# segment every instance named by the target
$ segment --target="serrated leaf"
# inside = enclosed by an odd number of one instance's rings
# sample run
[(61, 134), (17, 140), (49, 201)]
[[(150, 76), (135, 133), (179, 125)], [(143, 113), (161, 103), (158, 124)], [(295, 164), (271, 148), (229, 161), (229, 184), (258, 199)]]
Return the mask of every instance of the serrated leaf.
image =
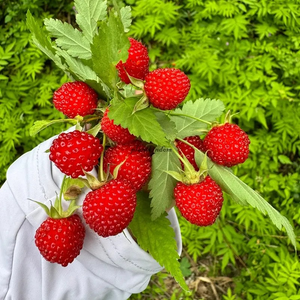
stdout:
[(107, 14), (107, 1), (99, 0), (84, 0), (86, 1), (75, 0), (74, 4), (76, 8), (77, 12), (76, 17), (76, 23), (78, 24), (84, 35), (86, 37), (90, 44), (93, 42), (93, 38), (97, 32), (97, 22), (102, 21), (106, 18)]
[(153, 221), (151, 220), (150, 213), (150, 201), (147, 193), (139, 192), (137, 195), (137, 205), (133, 220), (132, 221), (129, 226), (133, 234), (137, 239), (138, 243), (143, 250), (148, 251), (153, 258), (171, 274), (184, 290), (189, 291), (188, 287), (183, 277), (180, 267), (179, 256), (176, 250), (177, 248), (174, 230), (170, 225), (170, 221), (167, 219), (165, 214)]
[(62, 62), (59, 56), (56, 55), (55, 50), (47, 34), (46, 30), (40, 27), (38, 23), (29, 11), (28, 10), (26, 17), (26, 23), (33, 36), (32, 37), (33, 43), (45, 54), (61, 69), (65, 71), (66, 67)]
[(26, 15), (26, 22), (27, 26), (31, 32), (39, 42), (41, 45), (41, 46), (46, 48), (54, 55), (55, 55), (55, 51), (52, 46), (51, 42), (45, 30), (39, 26), (38, 22), (35, 19), (30, 12), (29, 10)]
[(59, 120), (43, 120), (35, 121), (33, 126), (30, 129), (30, 135), (33, 136), (40, 132), (41, 131), (49, 126), (50, 126), (56, 123), (70, 123), (75, 126), (78, 121), (74, 119), (61, 119)]
[(105, 98), (110, 95), (110, 94), (107, 89), (107, 88), (94, 71), (88, 66), (79, 60), (72, 57), (66, 52), (58, 48), (57, 49), (57, 53), (64, 58), (68, 66), (68, 70), (73, 76), (77, 80), (83, 81), (90, 85), (93, 89), (97, 91), (100, 97)]
[(219, 100), (211, 99), (205, 99), (201, 98), (194, 101), (188, 101), (180, 108), (175, 109), (174, 113), (187, 116), (180, 116), (171, 115), (171, 119), (175, 124), (178, 132), (177, 136), (180, 138), (184, 138), (190, 136), (199, 135), (203, 129), (207, 128), (207, 124), (199, 121), (193, 118), (201, 119), (208, 122), (212, 122), (216, 120), (223, 112), (225, 108), (223, 102)]
[(121, 20), (119, 15), (111, 11), (107, 22), (100, 22), (99, 34), (94, 36), (93, 43), (91, 46), (92, 56), (93, 68), (96, 73), (105, 84), (109, 87), (114, 90), (116, 89), (117, 79), (117, 73), (116, 64), (121, 60), (126, 61), (128, 57), (128, 50), (130, 46), (130, 43), (124, 31), (124, 27)]
[(65, 22), (59, 20), (49, 19), (45, 19), (44, 22), (45, 26), (52, 36), (56, 38), (55, 40), (56, 44), (64, 50), (73, 57), (90, 60), (91, 56), (90, 44), (88, 40), (83, 34), (83, 33), (74, 28), (73, 26)]
[(155, 111), (150, 107), (136, 112), (132, 114), (137, 98), (129, 98), (122, 101), (118, 100), (114, 100), (112, 103), (108, 114), (109, 118), (113, 119), (116, 125), (120, 125), (125, 128), (128, 128), (129, 132), (147, 142), (162, 146), (170, 146), (166, 139), (163, 131), (155, 116)]
[[(281, 230), (283, 226), (286, 230), (287, 234), (296, 250), (296, 243), (295, 234), (291, 225), (287, 218), (283, 216), (275, 209), (260, 195), (231, 172), (231, 170), (225, 167), (215, 164), (207, 157), (208, 169), (208, 174), (216, 181), (223, 191), (230, 195), (232, 199), (241, 204), (246, 205), (248, 204), (253, 207), (256, 208), (264, 214), (268, 214), (268, 215), (275, 226), (280, 230)], [(194, 147), (195, 151), (195, 159), (198, 165), (204, 158), (204, 154), (200, 151)]]
[(174, 152), (169, 148), (165, 148), (157, 147), (152, 157), (152, 170), (151, 179), (148, 185), (150, 189), (151, 205), (152, 210), (151, 215), (152, 220), (156, 219), (164, 213), (167, 208), (170, 208), (174, 201), (173, 193), (177, 181), (169, 174), (165, 171), (178, 171), (178, 168), (181, 166), (178, 158)]
[(174, 122), (170, 120), (170, 118), (165, 114), (161, 112), (155, 112), (155, 115), (164, 132), (167, 139), (171, 141), (173, 141), (175, 140), (178, 133), (176, 129), (176, 126)]
[(128, 32), (131, 25), (132, 20), (131, 19), (131, 7), (129, 6), (125, 6), (120, 9), (121, 19), (124, 26), (124, 31), (127, 32)]

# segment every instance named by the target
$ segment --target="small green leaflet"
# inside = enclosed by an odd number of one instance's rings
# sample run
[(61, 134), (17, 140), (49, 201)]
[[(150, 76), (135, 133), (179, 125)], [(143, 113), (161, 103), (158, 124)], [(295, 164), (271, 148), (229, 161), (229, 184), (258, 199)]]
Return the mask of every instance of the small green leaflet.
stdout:
[[(208, 172), (212, 179), (214, 179), (222, 189), (225, 192), (232, 197), (232, 199), (239, 203), (243, 205), (247, 205), (248, 204), (257, 209), (263, 213), (268, 215), (273, 223), (280, 231), (284, 227), (292, 243), (296, 250), (296, 243), (295, 234), (291, 225), (287, 218), (283, 216), (275, 209), (262, 197), (255, 191), (233, 174), (230, 169), (213, 163), (209, 158), (207, 158), (208, 168)], [(204, 158), (204, 153), (203, 153), (194, 147), (195, 151), (195, 159), (198, 166)]]
[(93, 69), (96, 73), (107, 86), (113, 90), (117, 89), (116, 88), (117, 80), (117, 75), (116, 64), (121, 60), (126, 61), (128, 57), (128, 50), (130, 46), (130, 43), (124, 31), (124, 27), (121, 20), (119, 15), (111, 11), (107, 22), (100, 22), (99, 34), (94, 36), (93, 43), (91, 46), (92, 54)]
[(157, 120), (155, 115), (155, 111), (150, 107), (136, 112), (132, 114), (137, 98), (128, 98), (123, 101), (117, 100), (113, 100), (108, 114), (109, 118), (113, 119), (116, 125), (120, 125), (125, 128), (128, 128), (129, 132), (147, 142), (162, 146), (167, 146), (168, 148), (169, 144), (161, 127)]
[(40, 27), (38, 23), (34, 18), (30, 12), (31, 11), (28, 11), (26, 17), (27, 15), (26, 23), (33, 36), (32, 38), (35, 45), (44, 53), (51, 59), (52, 59), (57, 66), (61, 69), (65, 71), (66, 67), (62, 62), (59, 56), (56, 55), (55, 50), (48, 36), (46, 31)]
[(76, 17), (76, 23), (78, 24), (84, 35), (86, 37), (90, 44), (93, 42), (93, 38), (97, 33), (97, 22), (105, 20), (107, 13), (107, 1), (99, 0), (84, 0), (86, 1), (75, 0), (74, 4), (76, 8), (77, 12)]
[(77, 120), (73, 119), (60, 119), (58, 120), (43, 120), (35, 121), (33, 126), (30, 129), (30, 136), (34, 136), (35, 135), (47, 127), (52, 125), (56, 123), (72, 123), (70, 124), (75, 125), (79, 122)]
[(153, 258), (171, 274), (184, 290), (189, 291), (188, 287), (183, 277), (180, 267), (179, 256), (176, 250), (177, 248), (174, 230), (170, 225), (170, 221), (166, 217), (166, 213), (154, 221), (151, 220), (150, 213), (150, 200), (147, 193), (143, 192), (137, 192), (137, 205), (133, 220), (132, 221), (129, 226), (133, 234), (137, 239), (138, 243), (143, 250), (148, 251)]
[(127, 7), (123, 7), (120, 9), (121, 19), (124, 26), (124, 31), (127, 32), (128, 32), (131, 25), (132, 20), (131, 19), (131, 7), (129, 6), (125, 6)]
[(91, 55), (90, 44), (88, 40), (83, 34), (83, 33), (76, 29), (71, 25), (65, 22), (61, 22), (60, 20), (49, 19), (45, 19), (44, 22), (45, 26), (52, 36), (56, 38), (55, 41), (57, 45), (74, 57), (84, 59), (90, 59)]
[(176, 124), (176, 128), (178, 132), (177, 137), (182, 138), (189, 136), (197, 135), (201, 134), (201, 130), (207, 128), (207, 124), (194, 119), (195, 118), (201, 119), (206, 121), (211, 122), (215, 121), (223, 112), (225, 108), (223, 102), (219, 100), (203, 99), (202, 98), (194, 101), (188, 101), (180, 108), (175, 109), (174, 113), (175, 113), (187, 116), (176, 116), (171, 114), (171, 120)]
[(170, 208), (174, 201), (173, 191), (177, 182), (173, 177), (166, 173), (166, 171), (178, 171), (178, 168), (182, 168), (181, 167), (179, 160), (175, 153), (169, 148), (157, 147), (152, 157), (152, 170), (151, 179), (148, 185), (150, 189), (151, 205), (152, 208), (151, 215), (152, 220), (155, 220), (163, 214), (167, 208)]

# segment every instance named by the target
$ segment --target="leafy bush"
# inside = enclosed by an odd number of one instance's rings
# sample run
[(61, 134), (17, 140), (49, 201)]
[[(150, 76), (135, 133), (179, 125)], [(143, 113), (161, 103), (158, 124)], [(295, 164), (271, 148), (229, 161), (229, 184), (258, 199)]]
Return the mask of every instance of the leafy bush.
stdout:
[[(247, 162), (234, 170), (244, 181), (259, 192), (294, 223), (299, 237), (300, 210), (299, 205), (300, 198), (299, 177), (300, 163), (299, 154), (300, 150), (299, 63), (299, 1), (222, 0), (218, 1), (184, 0), (178, 1), (150, 0), (123, 0), (127, 4), (132, 5), (134, 20), (130, 35), (140, 39), (149, 47), (153, 67), (179, 67), (188, 74), (193, 86), (188, 99), (203, 97), (217, 98), (225, 102), (226, 107), (237, 113), (235, 121), (251, 135), (251, 157)], [(261, 213), (251, 208), (242, 208), (227, 198), (221, 217), (215, 225), (205, 228), (195, 227), (180, 218), (185, 253), (182, 267), (189, 269), (186, 259), (191, 266), (186, 278), (192, 290), (192, 295), (187, 295), (175, 285), (171, 287), (166, 274), (161, 273), (153, 277), (151, 284), (143, 294), (132, 296), (132, 299), (150, 298), (155, 299), (200, 299), (203, 292), (197, 288), (200, 281), (212, 289), (211, 299), (215, 299), (212, 286), (225, 299), (274, 299), (291, 300), (300, 298), (300, 269), (298, 260), (288, 240)], [(46, 138), (63, 129), (51, 126), (33, 139), (27, 134), (35, 119), (57, 119), (63, 117), (51, 106), (52, 91), (68, 79), (59, 70), (51, 64), (31, 42), (25, 23), (25, 16), (27, 9), (42, 19), (53, 16), (71, 21), (74, 13), (71, 1), (23, 0), (1, 4), (0, 51), (0, 115), (3, 121), (0, 132), (1, 182), (5, 179), (6, 168), (21, 154), (27, 151)], [(220, 278), (234, 279), (234, 285), (230, 282), (224, 286), (220, 284)]]
[[(293, 222), (298, 236), (299, 212), (300, 125), (299, 86), (299, 7), (298, 1), (259, 1), (253, 0), (211, 1), (187, 0), (181, 1), (140, 0), (126, 2), (133, 5), (133, 23), (130, 34), (140, 39), (149, 46), (153, 67), (177, 67), (182, 69), (188, 74), (193, 85), (189, 98), (206, 97), (221, 99), (232, 112), (237, 113), (234, 119), (251, 137), (251, 156), (248, 161), (234, 170), (245, 182), (262, 194), (273, 205)], [(191, 260), (200, 263), (210, 256), (214, 257), (209, 276), (214, 277), (225, 275), (235, 279), (235, 299), (299, 299), (299, 264), (294, 252), (289, 243), (263, 215), (251, 208), (245, 208), (229, 200), (222, 211), (222, 215), (217, 224), (206, 228), (196, 227), (180, 219), (184, 245)], [(234, 299), (229, 295), (221, 292), (225, 299)]]
[(61, 131), (62, 127), (57, 127), (50, 128), (43, 132), (38, 137), (32, 138), (29, 135), (29, 130), (35, 120), (40, 119), (53, 119), (62, 118), (63, 115), (54, 110), (52, 104), (52, 92), (68, 79), (61, 71), (54, 67), (36, 46), (31, 41), (31, 34), (27, 28), (24, 16), (28, 8), (33, 9), (34, 13), (44, 18), (50, 15), (52, 11), (43, 12), (43, 9), (50, 9), (54, 12), (58, 13), (62, 8), (59, 2), (52, 1), (48, 6), (47, 1), (12, 1), (2, 10), (0, 30), (1, 39), (0, 44), (0, 117), (2, 121), (0, 132), (0, 181), (4, 182), (7, 167), (20, 155), (31, 149), (46, 138), (51, 136)]

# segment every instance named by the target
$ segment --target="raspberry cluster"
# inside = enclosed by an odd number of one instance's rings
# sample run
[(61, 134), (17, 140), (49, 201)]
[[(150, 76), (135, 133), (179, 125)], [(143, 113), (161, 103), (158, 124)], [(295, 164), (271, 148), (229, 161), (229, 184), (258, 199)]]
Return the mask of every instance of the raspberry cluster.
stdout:
[[(63, 174), (74, 179), (88, 181), (91, 191), (87, 193), (82, 205), (83, 217), (85, 223), (100, 236), (105, 237), (119, 234), (130, 224), (135, 214), (138, 190), (147, 190), (147, 185), (152, 173), (152, 156), (155, 145), (145, 141), (131, 133), (129, 129), (116, 124), (109, 116), (109, 99), (104, 106), (103, 101), (99, 101), (97, 93), (85, 82), (73, 81), (63, 85), (52, 95), (55, 108), (67, 116), (83, 122), (83, 127), (88, 124), (96, 125), (90, 130), (76, 130), (66, 133), (62, 133), (54, 140), (50, 149), (49, 158)], [(183, 170), (176, 179), (183, 178), (176, 183), (173, 195), (176, 205), (183, 216), (190, 222), (199, 226), (208, 226), (215, 222), (222, 208), (223, 194), (220, 186), (195, 161), (195, 149), (201, 151), (217, 164), (229, 167), (245, 162), (249, 154), (249, 139), (246, 133), (236, 125), (226, 122), (225, 124), (213, 126), (203, 140), (198, 136), (190, 136), (183, 139), (176, 139), (172, 145), (177, 147), (177, 154)], [(190, 80), (180, 69), (168, 68), (149, 71), (149, 59), (147, 48), (141, 43), (129, 37), (130, 44), (128, 60), (124, 62), (120, 61), (115, 67), (122, 83), (136, 85), (136, 81), (142, 82), (143, 97), (158, 111), (172, 111), (184, 101), (190, 90)], [(66, 266), (75, 259), (83, 245), (85, 232), (83, 221), (74, 211), (78, 208), (74, 203), (67, 212), (61, 213), (59, 206), (63, 199), (59, 198), (53, 209), (48, 210), (49, 218), (42, 223), (35, 235), (36, 244), (45, 259)], [(98, 170), (98, 179), (87, 173), (93, 170)]]

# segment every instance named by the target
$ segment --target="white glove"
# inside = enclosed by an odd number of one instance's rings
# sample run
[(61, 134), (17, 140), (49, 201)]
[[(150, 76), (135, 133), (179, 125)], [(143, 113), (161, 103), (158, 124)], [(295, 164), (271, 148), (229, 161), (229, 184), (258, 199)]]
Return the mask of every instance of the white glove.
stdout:
[[(50, 202), (54, 203), (56, 196), (59, 191), (63, 175), (55, 165), (50, 161), (49, 156), (45, 151), (50, 147), (55, 136), (24, 155), (11, 165), (7, 173), (7, 180), (0, 190), (0, 300), (117, 300), (128, 299), (132, 293), (139, 293), (146, 288), (152, 275), (162, 270), (161, 266), (147, 253), (140, 248), (132, 238), (127, 230), (116, 236), (105, 238), (99, 236), (87, 226), (83, 249), (75, 260), (66, 267), (46, 261), (41, 255), (35, 244), (35, 231), (47, 217), (43, 209), (30, 199), (44, 203), (50, 208)], [(179, 253), (181, 253), (181, 237), (178, 221), (173, 208), (168, 216), (174, 229)], [(82, 204), (84, 194), (79, 200)], [(78, 214), (82, 213), (80, 208)]]

